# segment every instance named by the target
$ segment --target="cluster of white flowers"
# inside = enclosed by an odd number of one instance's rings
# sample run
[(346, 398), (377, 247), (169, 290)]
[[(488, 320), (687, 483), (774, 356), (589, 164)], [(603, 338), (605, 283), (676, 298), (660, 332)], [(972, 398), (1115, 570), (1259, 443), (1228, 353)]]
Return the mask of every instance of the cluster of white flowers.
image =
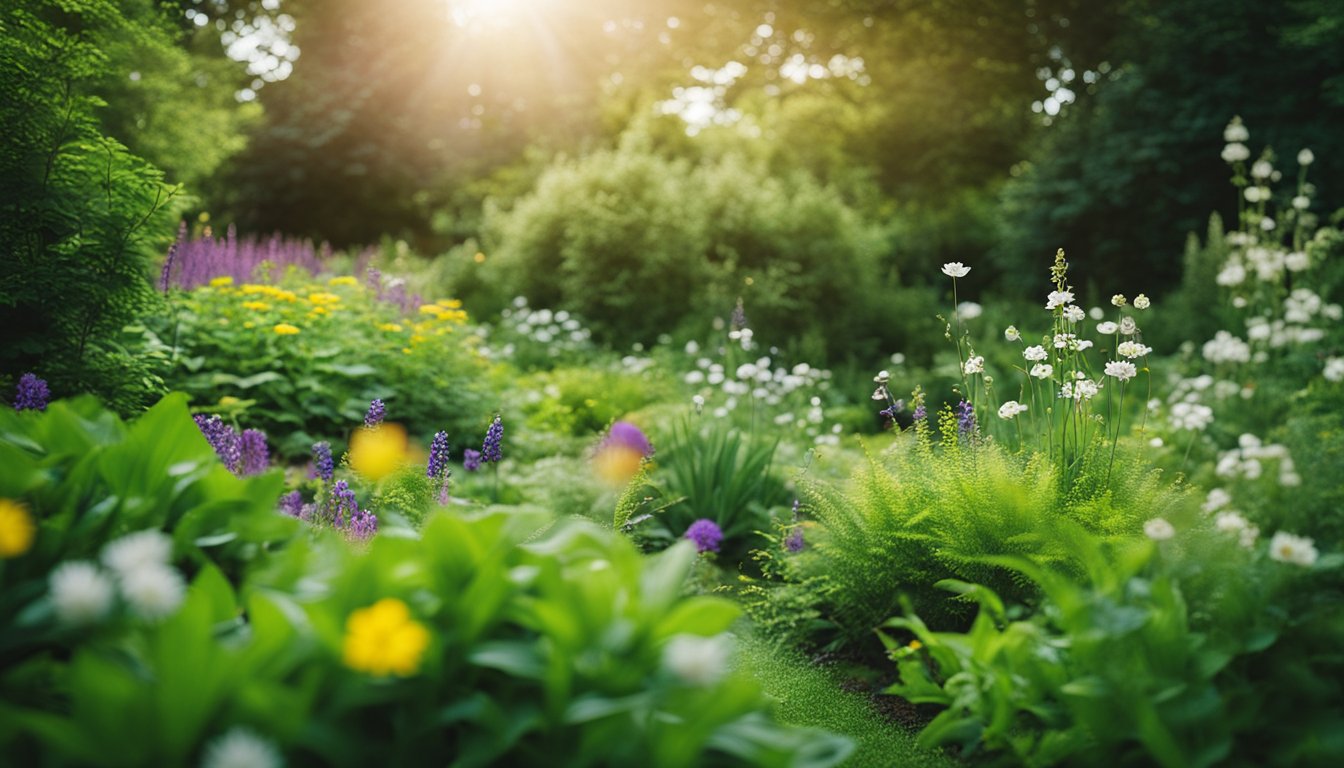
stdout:
[[(747, 399), (757, 405), (782, 409), (770, 416), (774, 424), (782, 427), (791, 426), (811, 437), (817, 444), (831, 444), (838, 442), (839, 424), (833, 425), (829, 433), (822, 432), (825, 419), (822, 397), (807, 392), (824, 392), (830, 388), (831, 371), (800, 363), (789, 367), (773, 362), (770, 356), (763, 356), (751, 362), (741, 363), (730, 371), (721, 363), (704, 356), (697, 358), (694, 369), (684, 374), (683, 379), (687, 384), (702, 387), (693, 401), (699, 411), (717, 395), (723, 397), (710, 413), (717, 418), (727, 418)], [(700, 351), (698, 345), (689, 349)]]
[(1110, 361), (1105, 364), (1104, 373), (1123, 382), (1128, 380), (1137, 375), (1137, 368), (1133, 363), (1126, 361)]
[(1146, 356), (1152, 352), (1151, 348), (1139, 342), (1128, 340), (1117, 345), (1117, 353), (1126, 358), (1133, 359)]
[(1174, 537), (1175, 533), (1175, 529), (1171, 523), (1163, 518), (1153, 518), (1145, 522), (1144, 527), (1145, 534), (1151, 539), (1155, 541), (1161, 541), (1168, 540)]
[(1252, 480), (1258, 479), (1264, 473), (1263, 461), (1278, 461), (1278, 482), (1284, 486), (1293, 487), (1301, 484), (1301, 478), (1296, 472), (1294, 462), (1286, 447), (1280, 444), (1265, 444), (1256, 436), (1249, 434), (1242, 434), (1239, 439), (1237, 448), (1221, 453), (1215, 469), (1217, 475), (1229, 478), (1241, 477)]
[(1060, 391), (1060, 397), (1077, 401), (1087, 401), (1095, 397), (1103, 386), (1101, 382), (1089, 379), (1081, 372), (1075, 372), (1075, 380), (1063, 382)]
[(1057, 349), (1066, 349), (1070, 351), (1083, 351), (1092, 347), (1095, 344), (1090, 340), (1078, 338), (1075, 334), (1069, 333), (1053, 334), (1052, 345)]
[[(472, 332), (484, 342), (477, 347), (480, 354), (490, 359), (513, 359), (519, 355), (519, 344), (538, 347), (546, 356), (555, 357), (586, 351), (592, 348), (591, 331), (583, 326), (578, 319), (565, 310), (531, 309), (525, 297), (519, 296), (512, 301), (512, 305), (501, 312), (498, 327), (478, 326)], [(486, 343), (494, 336), (498, 336), (500, 342), (496, 347)]]
[(1050, 310), (1072, 304), (1074, 300), (1074, 294), (1070, 291), (1057, 291), (1049, 292), (1045, 309)]
[(1323, 375), (1326, 380), (1332, 382), (1336, 382), (1344, 381), (1344, 358), (1338, 357), (1331, 357), (1326, 360), (1323, 371)]
[(1184, 402), (1177, 402), (1170, 407), (1169, 414), (1169, 419), (1172, 429), (1179, 430), (1202, 431), (1213, 421), (1213, 410), (1209, 407), (1200, 403)]
[(101, 620), (111, 612), (117, 589), (134, 615), (149, 621), (159, 620), (175, 612), (185, 597), (186, 586), (180, 573), (170, 565), (172, 544), (167, 535), (154, 528), (125, 536), (106, 545), (100, 558), (107, 572), (94, 563), (79, 560), (64, 563), (53, 571), (49, 579), (50, 598), (57, 620), (68, 626), (87, 625)]
[(1269, 553), (1271, 558), (1278, 561), (1306, 567), (1312, 566), (1318, 558), (1318, 552), (1312, 539), (1294, 535), (1281, 531), (1275, 533), (1269, 544)]
[(1214, 364), (1231, 363), (1248, 363), (1251, 359), (1251, 352), (1249, 344), (1225, 330), (1219, 330), (1214, 338), (1203, 345), (1202, 352), (1204, 359)]
[(731, 637), (725, 634), (708, 637), (688, 634), (679, 634), (672, 637), (664, 647), (663, 664), (674, 675), (688, 685), (703, 687), (714, 685), (727, 674), (733, 646)]
[(236, 727), (213, 740), (206, 746), (201, 768), (281, 768), (284, 764), (283, 758), (274, 744), (268, 740), (243, 727)]
[(984, 365), (985, 361), (983, 356), (972, 356), (963, 363), (963, 372), (968, 375), (984, 373)]
[(1026, 348), (1023, 352), (1024, 358), (1029, 361), (1036, 362), (1045, 361), (1048, 357), (1048, 353), (1043, 346), (1035, 345)]
[(1259, 535), (1259, 528), (1250, 524), (1248, 520), (1238, 512), (1234, 510), (1228, 510), (1217, 515), (1215, 519), (1215, 528), (1220, 532), (1237, 535), (1240, 545), (1248, 549), (1254, 547)]

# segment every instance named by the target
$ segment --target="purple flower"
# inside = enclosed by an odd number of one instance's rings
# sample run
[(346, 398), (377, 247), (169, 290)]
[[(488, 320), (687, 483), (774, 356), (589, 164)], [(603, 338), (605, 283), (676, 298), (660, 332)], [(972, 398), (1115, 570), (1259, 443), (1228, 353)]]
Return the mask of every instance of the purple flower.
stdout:
[(344, 480), (339, 480), (333, 485), (331, 502), (333, 507), (332, 519), (334, 527), (339, 529), (346, 527), (347, 523), (352, 522), (359, 511), (358, 504), (353, 491), (348, 487), (348, 483)]
[(927, 411), (924, 405), (920, 404), (914, 411), (912, 415), (913, 419), (917, 421), (923, 421), (927, 416)]
[(330, 444), (324, 441), (315, 443), (312, 448), (314, 463), (317, 474), (323, 481), (328, 482), (332, 480), (334, 472), (334, 467)]
[(279, 503), (279, 510), (285, 515), (296, 518), (301, 518), (303, 513), (304, 505), (301, 494), (298, 490), (281, 495)]
[(432, 478), (442, 478), (448, 473), (449, 452), (450, 448), (446, 431), (440, 431), (435, 434), (431, 444), (427, 468), (427, 477)]
[(377, 533), (378, 523), (376, 516), (367, 510), (356, 510), (350, 518), (346, 532), (348, 537), (353, 540), (366, 541)]
[(266, 434), (262, 431), (254, 429), (247, 429), (242, 432), (240, 440), (241, 460), (241, 476), (249, 476), (259, 474), (267, 469), (269, 461), (269, 454), (267, 444)]
[(502, 460), (502, 451), (501, 444), (503, 433), (501, 417), (496, 415), (485, 436), (481, 453), (481, 459), (485, 462), (498, 462)]
[(381, 424), (385, 416), (385, 405), (381, 399), (374, 399), (371, 402), (364, 420), (364, 426), (368, 428), (376, 427)]
[(718, 552), (723, 538), (723, 533), (717, 524), (711, 520), (702, 518), (692, 523), (685, 532), (685, 537), (695, 543), (697, 550), (701, 553), (710, 551)]
[(367, 270), (366, 275), (366, 286), (374, 293), (376, 297), (381, 299), (383, 290), (382, 273), (375, 267), (370, 266)]
[(730, 329), (734, 331), (739, 331), (747, 327), (747, 318), (745, 314), (743, 302), (741, 298), (739, 298), (730, 316)]
[(970, 434), (976, 430), (976, 419), (973, 407), (968, 401), (963, 400), (957, 405), (956, 412), (959, 432), (963, 435)]
[(45, 411), (50, 400), (50, 392), (46, 381), (29, 372), (22, 375), (17, 385), (17, 391), (14, 406), (17, 411), (30, 410)]
[(463, 461), (464, 469), (469, 472), (475, 472), (480, 469), (482, 461), (482, 456), (481, 452), (469, 448), (464, 450), (463, 455)]
[(621, 447), (637, 451), (641, 456), (650, 457), (653, 453), (653, 448), (648, 438), (638, 427), (631, 423), (623, 421), (613, 423), (606, 437), (601, 444), (600, 448)]
[(805, 543), (803, 530), (801, 526), (795, 526), (786, 538), (784, 544), (787, 551), (794, 554), (802, 551), (805, 547)]
[(895, 420), (897, 414), (904, 410), (905, 405), (904, 400), (897, 400), (884, 409), (878, 412), (885, 420)]
[(196, 414), (193, 418), (209, 444), (226, 467), (235, 474), (239, 473), (242, 463), (242, 453), (241, 436), (233, 427), (227, 424), (217, 415)]

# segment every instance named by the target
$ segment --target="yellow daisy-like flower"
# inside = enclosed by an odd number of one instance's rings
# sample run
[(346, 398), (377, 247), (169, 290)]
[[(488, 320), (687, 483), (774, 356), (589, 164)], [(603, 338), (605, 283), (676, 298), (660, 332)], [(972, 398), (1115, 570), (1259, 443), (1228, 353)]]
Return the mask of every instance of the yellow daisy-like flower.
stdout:
[(256, 323), (252, 321), (245, 321), (243, 324), (244, 328), (251, 329), (256, 327)]
[(473, 257), (474, 262), (478, 264), (485, 262), (487, 257), (483, 252), (476, 252)]
[(281, 323), (274, 326), (273, 331), (279, 335), (294, 335), (300, 333), (300, 328), (288, 323)]
[(276, 290), (272, 295), (276, 300), (290, 302), (296, 302), (300, 299), (294, 291), (284, 290)]
[(424, 336), (419, 334), (415, 334), (410, 337), (410, 341), (412, 344), (416, 344), (424, 342), (427, 338)]
[(0, 558), (5, 559), (16, 557), (23, 554), (29, 550), (35, 537), (36, 528), (25, 505), (12, 500), (0, 498)]
[(230, 276), (220, 276), (210, 280), (208, 284), (212, 287), (224, 287), (231, 286), (235, 280)]
[(264, 295), (273, 295), (279, 290), (272, 286), (259, 284), (246, 283), (241, 286), (239, 290), (244, 294), (253, 295), (259, 294)]
[(437, 305), (445, 307), (449, 309), (460, 309), (463, 303), (457, 299), (441, 299), (435, 302)]
[(317, 306), (312, 309), (308, 314), (310, 317), (314, 317), (324, 315), (329, 313), (329, 310), (325, 307), (321, 306)]
[(259, 301), (246, 301), (240, 305), (246, 309), (257, 311), (264, 311), (269, 309), (270, 305), (265, 302)]
[(315, 292), (308, 295), (308, 301), (314, 304), (321, 305), (340, 303), (341, 299), (339, 295), (328, 292)]
[(399, 599), (384, 598), (372, 605), (352, 612), (346, 621), (346, 632), (343, 645), (343, 662), (351, 669), (379, 676), (389, 675), (408, 676), (416, 674), (430, 641), (430, 633), (426, 627), (412, 619), (407, 605)]
[(442, 307), (436, 304), (427, 304), (419, 307), (419, 312), (422, 314), (432, 315), (438, 317), (447, 311)]
[(400, 324), (394, 323), (382, 323), (377, 327), (381, 330), (388, 332), (400, 332), (404, 329)]
[(352, 276), (339, 276), (331, 279), (327, 282), (331, 286), (355, 286), (359, 284), (357, 279)]

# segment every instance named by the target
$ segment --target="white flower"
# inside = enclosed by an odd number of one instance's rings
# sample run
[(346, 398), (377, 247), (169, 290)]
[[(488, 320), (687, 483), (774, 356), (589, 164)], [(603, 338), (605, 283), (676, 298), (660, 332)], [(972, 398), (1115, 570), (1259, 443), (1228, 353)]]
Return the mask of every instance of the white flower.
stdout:
[(1071, 291), (1053, 291), (1048, 294), (1048, 300), (1045, 309), (1052, 309), (1072, 303), (1075, 297)]
[(1160, 448), (1165, 445), (1164, 440), (1159, 436), (1155, 436), (1149, 440), (1149, 446), (1155, 448)]
[(709, 686), (719, 681), (727, 673), (732, 647), (730, 638), (723, 634), (711, 637), (683, 634), (679, 634), (670, 639), (664, 649), (663, 660), (665, 667), (686, 683), (697, 686)]
[(1213, 421), (1213, 410), (1207, 406), (1198, 403), (1181, 402), (1171, 405), (1169, 418), (1174, 429), (1181, 430), (1202, 431)]
[(984, 360), (983, 356), (973, 356), (964, 362), (963, 370), (966, 375), (975, 374), (984, 372)]
[(749, 363), (744, 363), (737, 368), (735, 374), (737, 379), (751, 379), (755, 377), (758, 371), (757, 367), (753, 364)]
[(226, 733), (212, 740), (206, 747), (202, 762), (202, 768), (281, 768), (284, 763), (283, 758), (273, 743), (244, 727), (234, 727)]
[(1062, 385), (1060, 395), (1061, 397), (1071, 399), (1078, 401), (1090, 400), (1098, 393), (1101, 386), (1099, 383), (1086, 379), (1081, 379), (1071, 382), (1066, 382)]
[(1111, 361), (1106, 363), (1104, 370), (1105, 374), (1121, 381), (1126, 381), (1134, 377), (1137, 373), (1136, 367), (1133, 363), (1126, 361)]
[(1224, 330), (1220, 330), (1215, 334), (1215, 338), (1205, 343), (1202, 349), (1203, 357), (1208, 361), (1215, 364), (1226, 363), (1249, 363), (1251, 357), (1249, 344)]
[(1015, 418), (1018, 415), (1028, 410), (1028, 406), (1013, 400), (1005, 402), (999, 409), (998, 412), (999, 417), (1006, 420)]
[(1258, 179), (1267, 179), (1273, 174), (1273, 168), (1271, 163), (1263, 159), (1255, 162), (1252, 166), (1251, 175)]
[(1310, 166), (1314, 161), (1314, 155), (1312, 151), (1304, 148), (1297, 154), (1297, 161), (1300, 166)]
[(1301, 251), (1297, 251), (1288, 254), (1284, 259), (1284, 265), (1287, 270), (1291, 272), (1301, 272), (1307, 270), (1310, 266), (1310, 260), (1307, 254)]
[(1071, 322), (1081, 322), (1087, 316), (1082, 308), (1075, 305), (1068, 305), (1062, 311), (1062, 316), (1067, 320)]
[(1300, 211), (1306, 211), (1310, 206), (1310, 198), (1304, 195), (1297, 195), (1292, 200), (1292, 207)]
[(122, 594), (136, 615), (150, 621), (161, 619), (175, 612), (184, 599), (186, 587), (179, 572), (167, 565), (148, 564), (122, 575), (120, 583)]
[(1139, 342), (1128, 340), (1120, 343), (1117, 347), (1117, 352), (1124, 357), (1132, 359), (1145, 356), (1152, 352), (1151, 348)]
[(1221, 270), (1215, 278), (1215, 282), (1221, 286), (1229, 287), (1241, 284), (1246, 280), (1247, 273), (1245, 269), (1241, 264), (1234, 262), (1230, 262)]
[(1117, 334), (1119, 328), (1118, 324), (1113, 321), (1105, 321), (1097, 325), (1097, 331), (1099, 334), (1105, 336)]
[(1224, 133), (1224, 140), (1229, 143), (1234, 142), (1243, 142), (1249, 140), (1249, 132), (1241, 121), (1239, 117), (1234, 117), (1225, 128)]
[(1261, 219), (1260, 224), (1261, 229), (1267, 232), (1272, 231), (1276, 228), (1276, 223), (1273, 218), (1266, 216)]
[(1144, 294), (1141, 293), (1137, 296), (1136, 296), (1133, 303), (1135, 308), (1139, 310), (1146, 310), (1151, 304), (1150, 299)]
[(702, 396), (697, 394), (692, 397), (692, 402), (698, 412), (705, 404), (705, 398)]
[(1253, 204), (1259, 202), (1262, 198), (1262, 191), (1260, 187), (1250, 186), (1243, 191), (1243, 195), (1246, 201)]
[(1280, 531), (1275, 533), (1270, 542), (1269, 553), (1271, 558), (1278, 561), (1308, 567), (1314, 564), (1319, 555), (1311, 538), (1297, 536)]
[(890, 379), (890, 373), (886, 370), (881, 370), (873, 379), (873, 381), (882, 384), (888, 383)]
[(1207, 494), (1206, 499), (1200, 508), (1205, 512), (1211, 513), (1226, 506), (1232, 499), (1230, 493), (1224, 489), (1220, 488), (1214, 488)]
[(687, 342), (685, 346), (685, 354), (689, 356), (694, 356), (698, 354), (700, 349), (697, 341), (693, 339)]
[(1337, 382), (1344, 381), (1344, 358), (1337, 357), (1327, 358), (1324, 366), (1323, 375), (1326, 380), (1333, 382)]
[(1116, 307), (1122, 307), (1126, 305), (1127, 301), (1126, 297), (1122, 294), (1114, 294), (1111, 299), (1111, 304)]
[(944, 274), (954, 278), (964, 277), (972, 269), (959, 262), (951, 262), (943, 264), (942, 271)]
[(969, 321), (983, 315), (983, 307), (978, 303), (970, 301), (965, 301), (958, 305), (956, 309), (958, 316)]
[(114, 601), (114, 587), (112, 582), (95, 564), (85, 561), (72, 561), (61, 564), (49, 576), (49, 586), (52, 603), (58, 620), (65, 625), (82, 625), (95, 622), (107, 615)]
[(699, 384), (704, 382), (706, 377), (703, 371), (697, 370), (693, 370), (684, 375), (683, 380), (688, 384)]
[(877, 401), (882, 401), (887, 399), (888, 393), (887, 389), (884, 385), (877, 387), (871, 397), (872, 400)]
[(1018, 329), (1015, 326), (1011, 325), (1005, 329), (1004, 334), (1006, 341), (1021, 341), (1021, 335)]
[(1171, 523), (1162, 518), (1153, 518), (1144, 523), (1144, 533), (1152, 540), (1157, 541), (1170, 540), (1175, 534), (1175, 530)]
[(1065, 333), (1061, 334), (1054, 334), (1052, 342), (1055, 349), (1064, 349), (1065, 347), (1076, 348), (1076, 338), (1074, 334)]
[(1097, 306), (1093, 306), (1088, 312), (1088, 316), (1097, 321), (1102, 320), (1105, 316), (1105, 310)]
[(1047, 363), (1038, 363), (1031, 368), (1030, 375), (1039, 379), (1045, 379), (1050, 377), (1053, 372), (1053, 366)]
[(1048, 352), (1040, 345), (1035, 345), (1026, 348), (1023, 352), (1024, 358), (1029, 361), (1042, 361), (1048, 358)]
[(1245, 530), (1249, 525), (1248, 521), (1240, 514), (1235, 511), (1226, 511), (1218, 514), (1215, 519), (1215, 527), (1218, 531), (1228, 533), (1239, 533)]
[(1257, 526), (1249, 526), (1240, 532), (1239, 539), (1239, 544), (1244, 548), (1249, 549), (1253, 548), (1258, 538), (1259, 530)]
[(163, 566), (167, 564), (172, 554), (172, 541), (166, 534), (156, 529), (147, 529), (120, 538), (106, 545), (103, 550), (101, 558), (103, 563), (123, 579), (133, 572), (147, 566)]
[(1245, 145), (1237, 142), (1227, 143), (1220, 155), (1224, 161), (1230, 164), (1247, 160), (1250, 156), (1250, 151)]
[(1122, 335), (1132, 335), (1137, 332), (1138, 329), (1136, 323), (1132, 317), (1127, 316), (1122, 318), (1119, 324), (1119, 330)]
[(1094, 346), (1094, 344), (1091, 340), (1087, 340), (1076, 340), (1073, 346), (1079, 351), (1082, 351), (1090, 348)]

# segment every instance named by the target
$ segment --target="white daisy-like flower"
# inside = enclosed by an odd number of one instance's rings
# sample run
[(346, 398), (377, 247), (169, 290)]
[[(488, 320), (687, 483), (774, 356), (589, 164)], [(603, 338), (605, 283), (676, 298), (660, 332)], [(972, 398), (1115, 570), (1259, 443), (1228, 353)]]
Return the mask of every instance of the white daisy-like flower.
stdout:
[(1253, 186), (1249, 186), (1243, 191), (1243, 195), (1246, 201), (1253, 204), (1259, 202), (1263, 199), (1267, 199), (1267, 196), (1260, 187)]
[(1136, 296), (1133, 303), (1135, 308), (1139, 310), (1145, 310), (1151, 306), (1151, 301), (1145, 294), (1141, 293)]
[(1021, 341), (1021, 335), (1018, 329), (1015, 326), (1011, 325), (1005, 329), (1004, 334), (1006, 341)]
[(1009, 420), (1028, 410), (1028, 406), (1013, 400), (1004, 403), (998, 410), (998, 414), (1001, 419)]
[(1132, 359), (1145, 356), (1152, 352), (1151, 348), (1139, 342), (1128, 340), (1117, 345), (1117, 352), (1124, 357)]
[(1262, 159), (1255, 162), (1252, 166), (1251, 171), (1251, 175), (1258, 179), (1268, 179), (1272, 174), (1274, 169), (1270, 162)]
[(670, 639), (664, 649), (663, 662), (666, 668), (683, 681), (693, 686), (709, 686), (715, 684), (727, 674), (732, 650), (732, 639), (725, 634), (708, 637), (680, 633)]
[(1023, 355), (1026, 360), (1035, 362), (1047, 360), (1048, 354), (1044, 347), (1039, 345), (1033, 345), (1023, 350)]
[(165, 533), (156, 529), (148, 529), (124, 536), (106, 545), (102, 552), (101, 558), (103, 563), (121, 578), (125, 578), (130, 573), (147, 566), (162, 566), (168, 563), (172, 554), (172, 541)]
[(942, 267), (942, 272), (946, 275), (955, 278), (963, 277), (971, 271), (971, 268), (966, 266), (959, 262), (945, 263)]
[(107, 615), (112, 607), (115, 595), (113, 582), (95, 564), (85, 561), (72, 561), (61, 564), (50, 574), (49, 585), (51, 600), (58, 622), (67, 625), (76, 626), (94, 623)]
[(1231, 262), (1224, 266), (1215, 278), (1215, 281), (1219, 286), (1230, 287), (1242, 284), (1246, 280), (1247, 274), (1245, 267), (1239, 263)]
[(1219, 531), (1227, 533), (1239, 533), (1245, 530), (1249, 525), (1248, 521), (1239, 513), (1230, 509), (1229, 511), (1219, 513), (1215, 518), (1215, 528)]
[(1144, 523), (1144, 533), (1151, 539), (1155, 541), (1161, 541), (1168, 540), (1174, 537), (1175, 533), (1175, 529), (1170, 522), (1162, 518), (1153, 518)]
[(1105, 374), (1121, 381), (1126, 381), (1134, 377), (1137, 373), (1136, 367), (1133, 363), (1126, 361), (1111, 361), (1106, 363), (1104, 370)]
[(1138, 330), (1137, 325), (1132, 317), (1127, 316), (1122, 318), (1119, 324), (1119, 330), (1122, 335), (1134, 335)]
[(285, 763), (275, 744), (244, 727), (234, 727), (224, 734), (214, 739), (206, 746), (202, 762), (202, 768), (281, 768)]
[(1053, 366), (1047, 363), (1037, 363), (1030, 369), (1030, 375), (1039, 379), (1045, 379), (1050, 377), (1053, 373)]
[(1308, 567), (1314, 564), (1319, 556), (1312, 539), (1278, 531), (1272, 537), (1269, 546), (1269, 553), (1271, 558), (1278, 561)]
[(1250, 156), (1250, 151), (1244, 144), (1237, 142), (1227, 143), (1220, 155), (1224, 161), (1230, 164), (1247, 160)]
[(120, 583), (122, 594), (134, 613), (145, 620), (154, 621), (167, 617), (176, 611), (185, 598), (186, 586), (179, 572), (169, 566), (149, 564), (122, 575)]
[(1097, 329), (1098, 334), (1105, 336), (1113, 335), (1117, 333), (1119, 328), (1118, 323), (1111, 321), (1106, 321), (1098, 324)]
[(1300, 166), (1310, 166), (1314, 161), (1314, 153), (1309, 149), (1304, 148), (1297, 154), (1297, 161)]
[(1209, 491), (1201, 508), (1206, 513), (1211, 513), (1224, 507), (1231, 502), (1232, 498), (1229, 492), (1222, 488), (1215, 488)]
[(1086, 314), (1082, 308), (1076, 305), (1068, 305), (1062, 309), (1062, 316), (1067, 320), (1071, 322), (1080, 322), (1085, 319)]
[(735, 374), (737, 378), (742, 380), (751, 379), (755, 377), (758, 371), (757, 367), (751, 363), (744, 363), (737, 368)]
[(984, 372), (984, 360), (983, 356), (973, 356), (965, 361), (963, 368), (964, 373), (970, 375)]
[(1074, 294), (1070, 291), (1053, 291), (1048, 294), (1047, 301), (1045, 308), (1049, 310), (1070, 304), (1074, 301)]
[(1127, 303), (1127, 298), (1122, 294), (1114, 294), (1111, 299), (1111, 304), (1116, 307), (1124, 307)]
[(1083, 351), (1087, 349), (1092, 348), (1095, 344), (1090, 340), (1083, 339), (1074, 341), (1073, 348), (1079, 351)]
[(1224, 140), (1229, 143), (1238, 142), (1246, 142), (1249, 138), (1249, 132), (1241, 121), (1240, 117), (1234, 117), (1225, 128), (1224, 133)]

